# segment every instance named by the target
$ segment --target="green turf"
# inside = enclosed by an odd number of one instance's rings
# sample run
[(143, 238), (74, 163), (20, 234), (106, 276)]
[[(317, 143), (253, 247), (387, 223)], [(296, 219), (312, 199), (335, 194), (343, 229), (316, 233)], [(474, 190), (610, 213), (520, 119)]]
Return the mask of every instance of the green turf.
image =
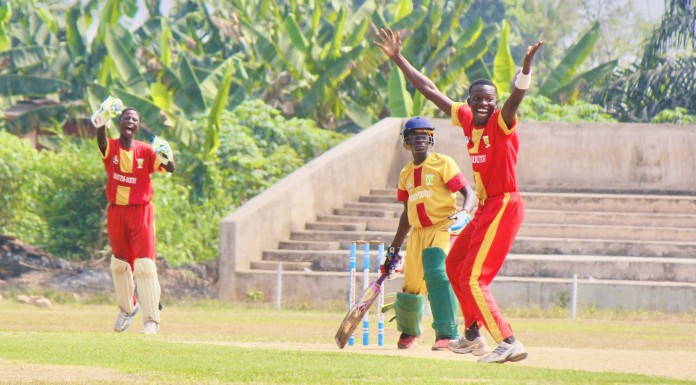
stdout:
[[(110, 370), (116, 378), (98, 381), (80, 380), (69, 381), (42, 379), (22, 383), (43, 384), (63, 383), (137, 384), (363, 384), (537, 384), (541, 385), (612, 384), (696, 384), (692, 382), (634, 374), (544, 369), (513, 364), (487, 365), (466, 361), (356, 353), (349, 350), (327, 349), (343, 314), (336, 311), (304, 310), (281, 310), (216, 304), (167, 306), (163, 312), (162, 333), (154, 337), (138, 334), (141, 327), (139, 316), (126, 333), (116, 334), (110, 331), (115, 317), (114, 305), (57, 305), (50, 309), (39, 309), (6, 301), (0, 302), (0, 370), (3, 362), (29, 364), (83, 366)], [(628, 347), (639, 349), (654, 342), (655, 334), (674, 336), (696, 335), (694, 324), (678, 320), (667, 324), (662, 319), (614, 320), (599, 319), (576, 321), (566, 319), (516, 318), (512, 321), (528, 347), (569, 338), (577, 347), (610, 338), (626, 339)], [(314, 351), (303, 349), (253, 347), (254, 342), (262, 343), (315, 344), (326, 351)], [(391, 344), (397, 335), (392, 324), (387, 326), (387, 339)], [(683, 345), (693, 351), (694, 336)]]

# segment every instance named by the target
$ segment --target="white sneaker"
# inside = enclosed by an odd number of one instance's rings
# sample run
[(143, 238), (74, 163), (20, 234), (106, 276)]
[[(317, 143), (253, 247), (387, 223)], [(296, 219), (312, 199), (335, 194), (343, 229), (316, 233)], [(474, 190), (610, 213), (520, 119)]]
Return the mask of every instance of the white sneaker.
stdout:
[(477, 337), (472, 341), (468, 340), (464, 335), (460, 339), (456, 340), (450, 340), (449, 345), (450, 350), (456, 353), (461, 354), (466, 354), (471, 353), (475, 356), (481, 356), (487, 354), (489, 350), (485, 341), (482, 336)]
[(159, 326), (156, 322), (152, 321), (147, 321), (144, 325), (144, 327), (142, 333), (145, 334), (157, 334), (159, 330)]
[(508, 361), (513, 362), (521, 361), (526, 358), (528, 354), (524, 346), (517, 340), (511, 344), (506, 343), (505, 341), (501, 341), (497, 347), (490, 353), (478, 359), (478, 362), (491, 363), (503, 363)]
[(137, 301), (133, 311), (129, 314), (122, 310), (120, 310), (115, 323), (114, 328), (114, 332), (122, 332), (126, 330), (129, 326), (133, 317), (137, 314), (140, 308), (140, 305)]

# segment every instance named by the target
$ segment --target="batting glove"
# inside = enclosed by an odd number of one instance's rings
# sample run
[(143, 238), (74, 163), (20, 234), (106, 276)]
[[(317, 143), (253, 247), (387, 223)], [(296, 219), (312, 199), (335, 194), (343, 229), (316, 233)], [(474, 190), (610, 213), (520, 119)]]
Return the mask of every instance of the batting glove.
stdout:
[(463, 228), (471, 222), (471, 216), (467, 211), (463, 210), (449, 217), (449, 219), (454, 219), (454, 221), (448, 228), (448, 232), (451, 234), (459, 234)]
[(150, 137), (150, 143), (155, 153), (160, 155), (164, 158), (168, 160), (173, 160), (173, 154), (170, 146), (168, 142), (157, 136)]
[(110, 119), (119, 115), (120, 115), (123, 108), (123, 102), (118, 98), (114, 98), (110, 96), (102, 102), (97, 110), (93, 113), (91, 117), (91, 121), (94, 127), (99, 128), (105, 126), (109, 126), (111, 121)]
[(391, 280), (397, 277), (399, 273), (403, 270), (403, 257), (399, 254), (400, 248), (398, 247), (390, 246), (387, 250), (385, 257), (385, 261), (381, 268), (381, 274), (387, 274), (387, 279)]

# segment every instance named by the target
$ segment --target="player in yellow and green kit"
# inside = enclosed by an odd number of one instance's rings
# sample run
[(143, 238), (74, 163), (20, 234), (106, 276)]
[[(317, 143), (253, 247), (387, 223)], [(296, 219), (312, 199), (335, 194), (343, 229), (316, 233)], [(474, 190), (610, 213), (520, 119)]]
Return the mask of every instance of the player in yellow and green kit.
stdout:
[(456, 191), (461, 192), (465, 198), (463, 206), (466, 213), (470, 212), (476, 204), (474, 191), (452, 158), (428, 150), (434, 143), (434, 127), (426, 118), (414, 117), (407, 121), (402, 132), (402, 141), (405, 147), (411, 151), (413, 158), (400, 172), (397, 193), (398, 200), (404, 204), (397, 231), (387, 253), (385, 268), (391, 259), (399, 255), (400, 248), (409, 232), (403, 269), (404, 276), (403, 292), (397, 293), (397, 299), (394, 305), (398, 330), (402, 332), (398, 344), (398, 349), (407, 349), (416, 346), (416, 338), (421, 335), (420, 323), (423, 316), (424, 294), (428, 295), (433, 317), (433, 327), (436, 333), (436, 340), (433, 350), (448, 350), (449, 341), (458, 339), (456, 319), (457, 301), (445, 272), (445, 259), (450, 247), (450, 234), (447, 229), (452, 223), (451, 217), (456, 213)]

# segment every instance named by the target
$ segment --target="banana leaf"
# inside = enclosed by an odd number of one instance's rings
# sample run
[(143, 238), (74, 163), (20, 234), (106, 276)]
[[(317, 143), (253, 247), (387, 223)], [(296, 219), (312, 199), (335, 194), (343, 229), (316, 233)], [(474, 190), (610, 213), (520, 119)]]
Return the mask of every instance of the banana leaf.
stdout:
[(220, 134), (221, 118), (222, 113), (225, 109), (228, 100), (234, 67), (233, 65), (227, 65), (223, 78), (214, 102), (211, 107), (208, 119), (208, 123), (206, 132), (204, 148), (206, 154), (211, 155), (216, 152), (220, 145), (219, 134)]
[(494, 58), (493, 69), (493, 81), (500, 93), (508, 90), (515, 73), (515, 64), (510, 51), (509, 42), (509, 36), (510, 28), (507, 21), (503, 19), (499, 40), (498, 49)]
[[(140, 67), (137, 62), (133, 57), (135, 50), (131, 43), (127, 42), (128, 38), (119, 38), (115, 32), (116, 28), (111, 28), (106, 30), (104, 37), (104, 42), (109, 55), (118, 71), (119, 76), (123, 79), (124, 85), (128, 90), (142, 90), (147, 89), (147, 83), (140, 72)], [(130, 33), (124, 32), (126, 36)]]
[(375, 123), (371, 116), (372, 114), (365, 108), (361, 104), (357, 103), (350, 98), (341, 98), (341, 99), (345, 106), (346, 115), (356, 124), (363, 129), (369, 127)]
[(7, 127), (10, 132), (17, 134), (25, 134), (32, 131), (52, 124), (51, 122), (56, 120), (59, 121), (64, 121), (67, 111), (67, 106), (63, 104), (53, 104), (49, 105), (39, 106), (25, 112), (13, 119), (7, 121)]
[(577, 100), (579, 96), (579, 93), (589, 88), (596, 82), (601, 79), (607, 78), (618, 65), (618, 60), (613, 60), (601, 64), (576, 76), (553, 94), (549, 97), (552, 101), (563, 104)]
[(388, 101), (390, 116), (395, 117), (408, 117), (412, 115), (413, 107), (413, 100), (406, 88), (406, 81), (401, 71), (395, 66), (393, 66), (390, 73), (388, 89)]
[(9, 49), (4, 51), (0, 51), (0, 58), (4, 59), (5, 58), (9, 59), (6, 68), (12, 71), (19, 69), (26, 69), (43, 63), (48, 56), (54, 53), (55, 49), (53, 47), (41, 46), (20, 46), (20, 47)]
[(78, 25), (80, 17), (82, 16), (81, 7), (71, 7), (66, 16), (66, 42), (73, 58), (83, 57), (88, 55), (87, 49)]
[(591, 54), (594, 49), (596, 42), (600, 36), (600, 22), (595, 22), (589, 30), (582, 36), (580, 40), (569, 49), (564, 57), (561, 61), (552, 71), (544, 81), (539, 91), (540, 95), (549, 97), (555, 93), (573, 78), (577, 70), (587, 57)]
[(285, 31), (290, 38), (295, 48), (304, 54), (308, 53), (309, 44), (308, 40), (304, 35), (301, 28), (297, 22), (294, 14), (290, 13), (286, 16), (283, 22), (283, 27)]
[[(488, 50), (489, 42), (486, 36), (479, 33), (477, 40), (470, 45), (467, 45), (468, 41), (462, 41), (462, 48), (456, 50), (455, 55), (449, 60), (448, 73), (455, 73), (461, 70), (466, 70), (480, 61)], [(484, 74), (489, 74), (487, 68)]]
[[(238, 52), (220, 64), (201, 82), (200, 87), (201, 93), (208, 103), (212, 105), (219, 96), (219, 85), (224, 84), (230, 66), (234, 69), (239, 69), (241, 62), (242, 53)], [(230, 79), (234, 80), (234, 76), (230, 75)], [(241, 69), (243, 72), (243, 67)]]
[(470, 83), (478, 79), (491, 79), (492, 77), (491, 73), (489, 72), (488, 68), (482, 58), (475, 59), (469, 67), (465, 68), (465, 72)]
[(7, 75), (0, 75), (0, 95), (5, 96), (42, 96), (57, 92), (62, 89), (70, 89), (71, 83), (52, 77), (48, 77), (29, 75), (19, 75), (9, 74)]
[(178, 67), (179, 77), (182, 87), (175, 95), (175, 101), (177, 105), (188, 114), (192, 114), (205, 111), (207, 108), (207, 104), (202, 94), (199, 81), (195, 72), (195, 71), (186, 55), (181, 55), (179, 65)]
[(172, 57), (171, 46), (173, 39), (172, 31), (167, 24), (163, 18), (161, 23), (160, 40), (160, 53), (159, 57), (161, 62), (167, 66), (171, 66)]

